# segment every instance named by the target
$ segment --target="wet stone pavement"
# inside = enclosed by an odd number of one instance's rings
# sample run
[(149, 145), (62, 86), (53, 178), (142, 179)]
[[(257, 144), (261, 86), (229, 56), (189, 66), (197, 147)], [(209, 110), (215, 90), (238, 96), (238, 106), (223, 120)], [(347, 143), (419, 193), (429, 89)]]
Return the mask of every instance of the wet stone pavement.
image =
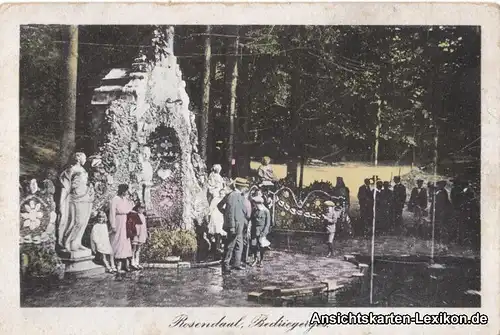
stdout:
[(46, 286), (24, 288), (21, 300), (21, 306), (26, 307), (174, 307), (178, 306), (189, 307), (229, 306), (234, 307), (258, 307), (263, 305), (247, 300), (247, 293), (257, 291), (266, 286), (295, 287), (331, 280), (339, 282), (352, 280), (351, 274), (360, 271), (354, 264), (341, 260), (339, 254), (334, 258), (328, 258), (317, 255), (298, 254), (281, 251), (270, 251), (267, 255), (267, 261), (262, 268), (248, 268), (242, 271), (234, 271), (229, 275), (222, 275), (220, 267), (193, 269), (147, 269), (118, 276), (109, 274), (105, 274), (91, 278), (79, 279), (68, 279)]

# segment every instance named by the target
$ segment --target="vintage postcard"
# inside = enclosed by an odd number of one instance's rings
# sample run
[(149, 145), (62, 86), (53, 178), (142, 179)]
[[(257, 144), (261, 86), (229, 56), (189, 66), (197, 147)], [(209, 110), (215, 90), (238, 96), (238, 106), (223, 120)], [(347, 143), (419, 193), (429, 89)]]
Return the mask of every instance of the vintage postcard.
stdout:
[(105, 334), (264, 333), (362, 333), (443, 331), (485, 334), (498, 334), (499, 272), (499, 157), (500, 7), (486, 4), (299, 3), (287, 4), (46, 4), (2, 5), (1, 50), (2, 113), (1, 150), (3, 180), (1, 190), (2, 217), (6, 231), (2, 235), (2, 333)]

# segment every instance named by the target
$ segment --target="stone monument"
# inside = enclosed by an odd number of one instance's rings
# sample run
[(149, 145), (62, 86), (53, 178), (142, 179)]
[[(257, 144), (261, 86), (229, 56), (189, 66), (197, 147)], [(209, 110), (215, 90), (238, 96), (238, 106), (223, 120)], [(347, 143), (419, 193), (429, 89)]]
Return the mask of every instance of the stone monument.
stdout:
[(197, 131), (193, 113), (189, 108), (189, 99), (177, 60), (173, 53), (173, 28), (156, 27), (152, 37), (152, 47), (149, 55), (140, 54), (130, 68), (113, 69), (103, 78), (101, 86), (95, 89), (92, 100), (93, 116), (92, 120), (95, 152), (91, 172), (91, 182), (95, 186), (96, 194), (93, 204), (94, 211), (99, 211), (108, 205), (109, 201), (116, 193), (117, 185), (127, 183), (137, 196), (137, 200), (145, 203), (150, 223), (155, 222), (175, 228), (192, 229), (194, 222), (202, 222), (208, 211), (205, 186), (206, 168), (198, 153)]

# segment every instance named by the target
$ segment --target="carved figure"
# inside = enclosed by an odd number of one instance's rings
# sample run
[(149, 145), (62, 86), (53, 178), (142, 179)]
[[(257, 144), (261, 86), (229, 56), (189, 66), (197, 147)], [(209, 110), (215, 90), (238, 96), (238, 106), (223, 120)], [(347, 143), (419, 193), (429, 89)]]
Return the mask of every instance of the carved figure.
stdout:
[(149, 147), (145, 146), (142, 151), (142, 155), (140, 157), (140, 161), (141, 171), (138, 177), (138, 179), (142, 189), (140, 193), (140, 198), (141, 202), (145, 207), (147, 211), (151, 210), (152, 206), (151, 201), (151, 189), (153, 177), (153, 168), (149, 160), (151, 156), (151, 151)]
[(60, 201), (58, 227), (59, 236), (58, 237), (58, 245), (63, 251), (68, 251), (89, 250), (81, 244), (82, 237), (87, 226), (92, 210), (92, 204), (94, 196), (93, 188), (88, 185), (88, 175), (83, 166), (86, 161), (85, 153), (79, 152), (74, 155), (74, 164), (60, 174), (60, 182), (62, 186)]

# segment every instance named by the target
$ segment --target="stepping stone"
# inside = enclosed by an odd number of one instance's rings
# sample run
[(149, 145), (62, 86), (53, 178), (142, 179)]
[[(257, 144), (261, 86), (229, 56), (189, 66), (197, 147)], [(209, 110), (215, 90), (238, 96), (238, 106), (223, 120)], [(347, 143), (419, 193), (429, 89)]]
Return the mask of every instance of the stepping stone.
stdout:
[(274, 286), (268, 286), (263, 288), (262, 287), (263, 294), (268, 295), (275, 295), (279, 294), (281, 290), (278, 287)]
[(358, 264), (358, 268), (359, 268), (361, 273), (365, 274), (368, 270), (369, 269), (369, 265), (368, 264), (360, 263)]
[(285, 296), (296, 295), (304, 295), (318, 293), (326, 291), (328, 287), (327, 284), (323, 283), (322, 284), (303, 287), (298, 287), (286, 289), (282, 289), (280, 290), (280, 294)]
[(259, 301), (261, 297), (263, 294), (263, 292), (250, 292), (247, 297), (249, 301)]
[(345, 285), (341, 285), (335, 280), (329, 280), (331, 281), (327, 281), (320, 283), (327, 286), (327, 292), (331, 292), (341, 288)]
[(350, 276), (353, 277), (363, 277), (366, 276), (362, 273), (354, 273)]

